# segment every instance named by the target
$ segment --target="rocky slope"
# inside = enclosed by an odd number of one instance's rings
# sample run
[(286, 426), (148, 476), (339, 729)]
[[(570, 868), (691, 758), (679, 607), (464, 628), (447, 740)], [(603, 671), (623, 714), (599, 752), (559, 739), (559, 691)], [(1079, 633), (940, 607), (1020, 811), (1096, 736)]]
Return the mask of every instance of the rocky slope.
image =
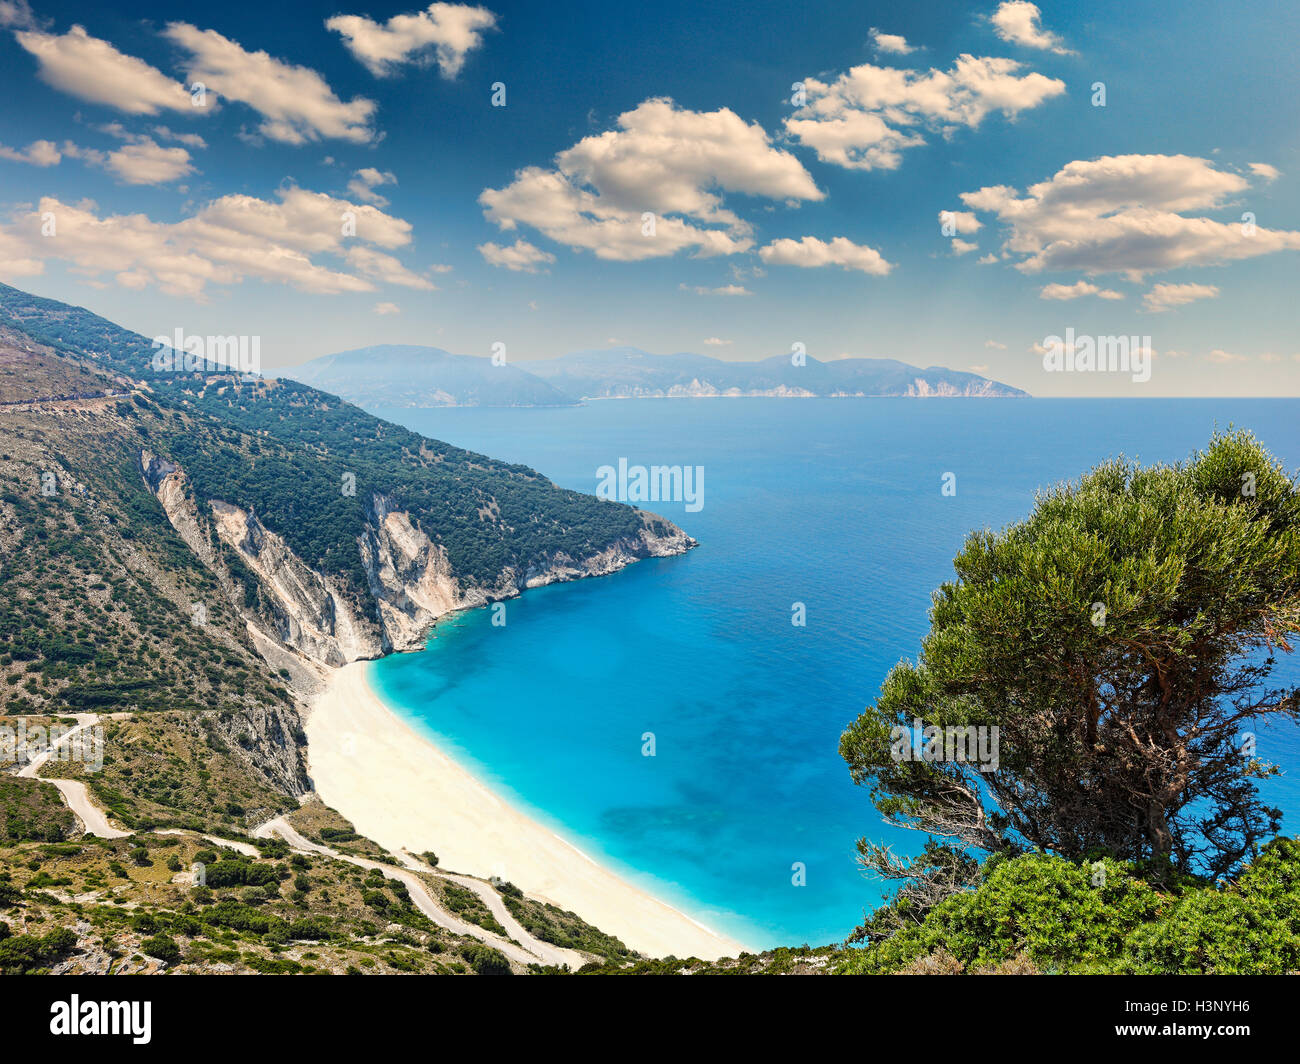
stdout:
[(248, 623), (264, 641), (273, 641), (319, 665), (336, 667), (355, 660), (375, 658), (391, 652), (418, 649), (430, 624), (448, 612), (515, 596), (525, 588), (612, 573), (639, 559), (683, 553), (696, 543), (679, 529), (648, 514), (638, 534), (617, 539), (602, 550), (581, 559), (560, 552), (522, 571), (506, 567), (492, 586), (464, 585), (449, 562), (446, 550), (432, 540), (392, 498), (372, 493), (357, 549), (377, 611), (372, 617), (361, 610), (337, 579), (308, 565), (274, 532), (248, 511), (223, 500), (208, 499), (209, 513), (201, 513), (183, 468), (146, 450), (140, 452), (141, 473), (176, 532), (228, 588), (235, 583), (223, 556), (213, 549), (213, 536), (232, 550), (257, 580), (261, 609), (247, 614)]
[[(100, 424), (124, 447), (132, 439), (135, 470), (174, 531), (242, 619), (257, 650), (296, 684), (313, 670), (416, 647), (428, 625), (447, 611), (511, 597), (527, 587), (611, 572), (639, 558), (684, 552), (694, 542), (656, 515), (559, 488), (532, 470), (466, 452), (372, 417), (333, 396), (291, 381), (270, 381), (217, 372), (158, 367), (150, 341), (82, 310), (0, 286), (0, 327), (14, 342), (0, 379), (13, 399), (52, 398), (70, 391), (99, 394), (108, 419)], [(86, 464), (78, 457), (67, 463), (70, 475)]]

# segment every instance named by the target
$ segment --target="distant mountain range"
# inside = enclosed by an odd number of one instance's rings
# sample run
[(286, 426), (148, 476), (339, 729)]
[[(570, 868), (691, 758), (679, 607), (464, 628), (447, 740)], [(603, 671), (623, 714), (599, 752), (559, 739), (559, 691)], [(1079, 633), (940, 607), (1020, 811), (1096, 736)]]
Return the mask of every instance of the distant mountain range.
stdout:
[(439, 348), (408, 345), (377, 345), (319, 357), (285, 372), (283, 375), (364, 406), (407, 407), (454, 406), (544, 406), (571, 405), (576, 401), (543, 379), (510, 364), (494, 365), (490, 358), (452, 354)]
[(454, 355), (437, 348), (406, 345), (379, 345), (317, 358), (282, 374), (369, 407), (492, 406), (566, 406), (590, 399), (704, 397), (1025, 397), (1025, 391), (972, 373), (934, 366), (923, 369), (892, 359), (853, 358), (824, 362), (811, 357), (797, 367), (786, 354), (754, 362), (728, 361), (690, 353), (657, 355), (629, 347), (584, 351), (518, 365), (496, 365), (487, 357)]

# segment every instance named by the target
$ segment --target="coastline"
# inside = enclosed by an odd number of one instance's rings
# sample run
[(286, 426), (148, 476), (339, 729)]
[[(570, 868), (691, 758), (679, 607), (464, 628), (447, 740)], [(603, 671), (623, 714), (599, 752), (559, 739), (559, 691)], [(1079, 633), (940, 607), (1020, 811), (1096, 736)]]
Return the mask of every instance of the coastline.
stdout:
[(528, 894), (573, 912), (646, 956), (698, 957), (707, 961), (747, 951), (742, 944), (715, 932), (616, 875), (541, 824), (510, 805), (393, 711), (368, 683), (364, 660), (333, 670), (305, 716), (310, 773), (320, 798), (352, 822), (357, 831), (394, 852), (436, 852), (442, 868), (483, 877), (502, 875)]

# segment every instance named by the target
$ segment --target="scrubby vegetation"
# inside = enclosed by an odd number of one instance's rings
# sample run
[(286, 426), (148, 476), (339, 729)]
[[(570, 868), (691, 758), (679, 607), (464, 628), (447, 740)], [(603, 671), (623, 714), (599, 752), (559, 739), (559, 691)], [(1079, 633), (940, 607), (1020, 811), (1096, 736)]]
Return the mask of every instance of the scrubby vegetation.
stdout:
[[(190, 835), (139, 834), (123, 840), (84, 839), (52, 845), (26, 844), (0, 849), (0, 972), (9, 973), (50, 971), (143, 972), (165, 969), (184, 972), (341, 973), (509, 974), (517, 969), (498, 951), (474, 939), (454, 935), (434, 925), (414, 907), (403, 884), (335, 859), (294, 853), (272, 839), (257, 857), (248, 857)], [(196, 866), (206, 882), (195, 882)]]
[[(1264, 719), (1300, 722), (1300, 691), (1269, 686), (1277, 655), (1300, 630), (1300, 493), (1280, 465), (1249, 433), (1228, 431), (1184, 464), (1146, 468), (1118, 459), (1041, 495), (1030, 517), (1002, 531), (972, 533), (955, 562), (956, 578), (939, 588), (918, 661), (901, 663), (889, 674), (879, 698), (845, 731), (840, 748), (855, 781), (870, 787), (876, 807), (887, 820), (931, 835), (923, 855), (906, 862), (865, 838), (858, 843), (863, 866), (900, 885), (894, 900), (858, 929), (844, 971), (1285, 972), (1300, 968), (1300, 860), (1294, 840), (1276, 839), (1281, 813), (1262, 802), (1255, 782), (1279, 771), (1258, 757), (1250, 733)], [(996, 735), (995, 762), (976, 754), (969, 739), (978, 734)]]
[(75, 820), (56, 789), (51, 784), (35, 779), (23, 779), (0, 772), (0, 845), (10, 842), (27, 841), (55, 842), (67, 838), (75, 829)]
[(1300, 972), (1300, 841), (1280, 837), (1269, 843), (1234, 882), (1223, 884), (1189, 879), (1171, 886), (1155, 885), (1147, 877), (1150, 869), (1108, 858), (1083, 863), (1043, 854), (990, 858), (983, 867), (975, 888), (955, 894), (924, 912), (903, 900), (874, 913), (857, 935), (863, 946), (845, 950), (835, 966), (842, 973), (960, 973), (1029, 972), (1060, 974), (1279, 974)]

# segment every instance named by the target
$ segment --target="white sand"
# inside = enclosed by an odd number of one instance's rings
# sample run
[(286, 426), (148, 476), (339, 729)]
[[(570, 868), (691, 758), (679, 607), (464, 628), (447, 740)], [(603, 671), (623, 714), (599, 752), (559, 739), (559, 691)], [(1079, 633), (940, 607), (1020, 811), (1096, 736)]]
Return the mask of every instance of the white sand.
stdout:
[(315, 700), (305, 723), (311, 776), (321, 799), (351, 821), (357, 831), (393, 851), (436, 852), (442, 868), (484, 877), (501, 875), (529, 894), (571, 911), (645, 955), (714, 958), (737, 955), (744, 946), (714, 932), (606, 870), (556, 834), (509, 805), (390, 710), (366, 683), (366, 662), (356, 662), (334, 671)]

